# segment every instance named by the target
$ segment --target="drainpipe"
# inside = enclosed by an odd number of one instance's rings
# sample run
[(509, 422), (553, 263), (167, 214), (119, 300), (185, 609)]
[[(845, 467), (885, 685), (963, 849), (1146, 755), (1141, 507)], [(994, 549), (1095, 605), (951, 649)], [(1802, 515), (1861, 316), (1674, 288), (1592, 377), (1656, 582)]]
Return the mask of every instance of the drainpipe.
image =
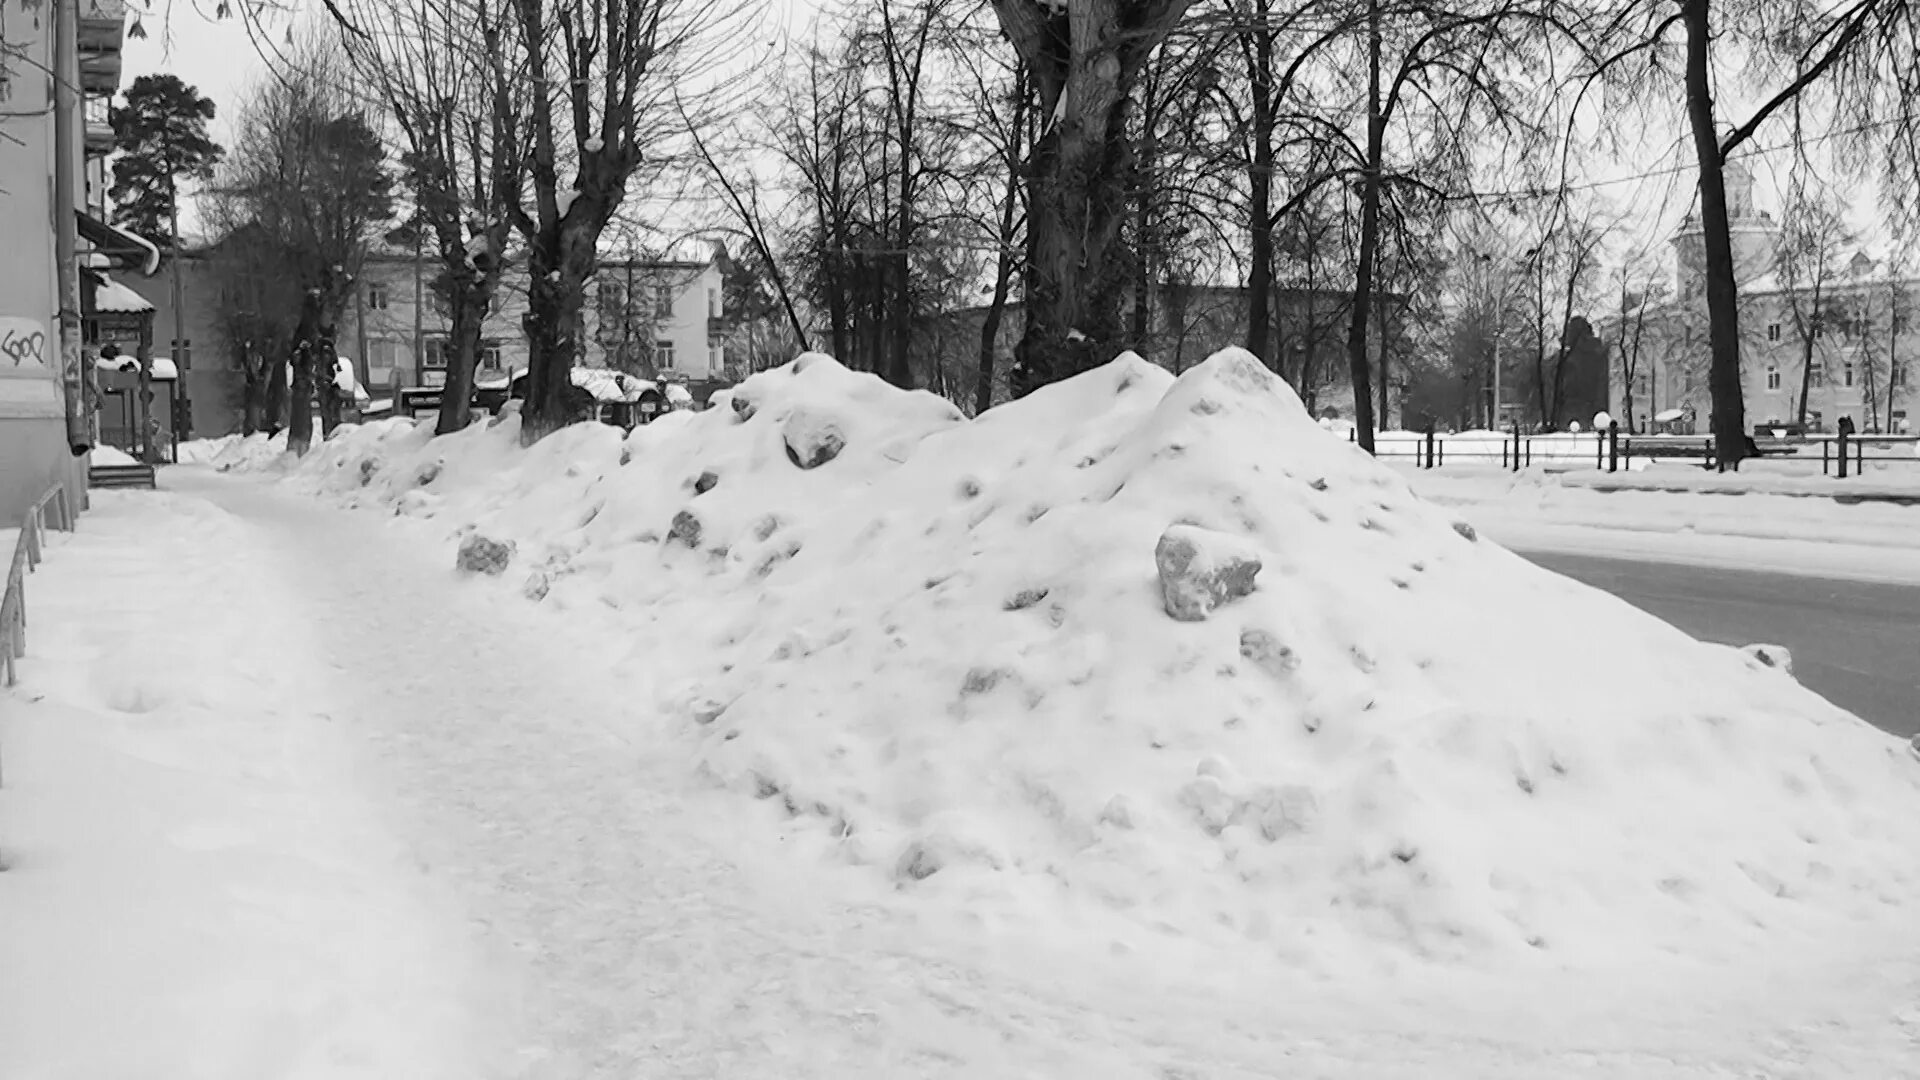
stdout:
[(73, 456), (80, 457), (92, 447), (81, 375), (81, 305), (79, 289), (77, 219), (75, 198), (79, 154), (77, 0), (58, 0), (52, 5), (55, 36), (53, 83), (55, 229), (59, 335), (67, 436)]

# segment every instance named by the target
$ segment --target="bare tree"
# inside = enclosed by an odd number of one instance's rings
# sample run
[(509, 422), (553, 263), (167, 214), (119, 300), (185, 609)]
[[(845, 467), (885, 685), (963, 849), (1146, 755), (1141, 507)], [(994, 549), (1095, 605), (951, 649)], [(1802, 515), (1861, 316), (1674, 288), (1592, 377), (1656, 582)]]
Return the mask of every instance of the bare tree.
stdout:
[(1618, 306), (1614, 314), (1614, 336), (1613, 351), (1617, 359), (1621, 384), (1625, 389), (1622, 399), (1624, 425), (1628, 431), (1638, 430), (1632, 388), (1643, 369), (1643, 352), (1647, 337), (1649, 314), (1666, 298), (1660, 270), (1640, 260), (1631, 260), (1617, 267), (1612, 276)]
[(1057, 7), (1034, 0), (991, 0), (999, 22), (1028, 73), (1036, 97), (1041, 131), (1032, 149), (1024, 297), (1026, 322), (1013, 373), (1016, 394), (1077, 373), (1111, 356), (1122, 337), (1120, 302), (1127, 283), (1126, 254), (1119, 248), (1134, 150), (1126, 122), (1130, 94), (1153, 54), (1187, 10), (1193, 0), (1093, 0)]
[(429, 288), (448, 314), (450, 347), (436, 432), (446, 435), (467, 425), (484, 320), (500, 286), (512, 227), (509, 212), (518, 202), (525, 175), (525, 117), (529, 104), (522, 70), (510, 70), (502, 40), (510, 30), (500, 0), (341, 0), (330, 9), (341, 22), (343, 43), (358, 75), (384, 105), (401, 147), (402, 176), (415, 208), (409, 226), (420, 233), (414, 242), (433, 251), (437, 267)]
[[(1545, 142), (1548, 111), (1527, 106), (1545, 59), (1561, 48), (1568, 30), (1552, 0), (1453, 0), (1449, 3), (1349, 0), (1329, 7), (1340, 15), (1301, 43), (1301, 51), (1316, 58), (1328, 74), (1300, 80), (1325, 100), (1333, 79), (1344, 76), (1352, 88), (1354, 122), (1365, 134), (1356, 141), (1341, 124), (1322, 122), (1330, 130), (1323, 144), (1337, 153), (1323, 173), (1306, 178), (1278, 216), (1323, 184), (1348, 184), (1357, 200), (1357, 244), (1346, 343), (1359, 443), (1371, 452), (1376, 418), (1370, 348), (1372, 322), (1379, 316), (1377, 298), (1386, 221), (1393, 215), (1410, 224), (1431, 218), (1450, 193), (1446, 187), (1470, 175), (1473, 155), (1488, 144), (1518, 155)], [(1388, 350), (1380, 350), (1381, 415), (1385, 413)], [(1396, 230), (1401, 245), (1413, 240), (1412, 230)], [(1407, 267), (1421, 262), (1418, 258), (1402, 258)]]
[[(304, 454), (311, 442), (313, 407), (317, 396), (327, 428), (338, 421), (333, 334), (376, 231), (390, 217), (392, 179), (386, 168), (384, 148), (360, 108), (344, 58), (336, 43), (318, 32), (302, 36), (283, 56), (285, 62), (264, 81), (240, 114), (239, 136), (217, 183), (216, 199), (226, 201), (225, 219), (255, 232), (257, 241), (269, 247), (299, 293), (298, 315), (288, 341), (289, 392), (288, 447)], [(324, 370), (324, 379), (316, 385), (316, 367)]]
[(531, 93), (525, 128), (527, 183), (507, 210), (526, 247), (529, 301), (523, 323), (529, 346), (529, 371), (521, 437), (529, 443), (575, 420), (581, 412), (570, 375), (583, 343), (586, 282), (594, 275), (601, 235), (626, 198), (628, 185), (646, 170), (665, 167), (682, 115), (711, 116), (698, 100), (708, 73), (725, 68), (726, 32), (746, 10), (717, 0), (511, 0), (512, 26), (498, 28), (499, 46), (514, 71), (523, 71)]
[(1845, 322), (1846, 300), (1835, 295), (1841, 272), (1838, 261), (1844, 247), (1853, 239), (1843, 220), (1839, 207), (1819, 194), (1802, 188), (1786, 208), (1776, 249), (1780, 295), (1790, 317), (1800, 346), (1800, 384), (1796, 423), (1805, 426), (1814, 379), (1815, 357), (1822, 340)]
[[(1747, 452), (1740, 354), (1740, 306), (1724, 169), (1730, 159), (1784, 110), (1813, 105), (1825, 112), (1827, 132), (1860, 166), (1877, 165), (1893, 183), (1887, 186), (1896, 203), (1912, 209), (1912, 179), (1920, 173), (1920, 134), (1907, 103), (1920, 88), (1920, 17), (1906, 0), (1863, 0), (1837, 5), (1736, 0), (1616, 0), (1589, 34), (1594, 50), (1588, 83), (1604, 81), (1626, 98), (1642, 101), (1678, 90), (1683, 101), (1698, 177), (1699, 205), (1705, 243), (1705, 293), (1711, 343), (1710, 388), (1716, 453), (1724, 468), (1736, 468)], [(1730, 78), (1738, 68), (1758, 105), (1732, 123), (1715, 100), (1716, 81)]]

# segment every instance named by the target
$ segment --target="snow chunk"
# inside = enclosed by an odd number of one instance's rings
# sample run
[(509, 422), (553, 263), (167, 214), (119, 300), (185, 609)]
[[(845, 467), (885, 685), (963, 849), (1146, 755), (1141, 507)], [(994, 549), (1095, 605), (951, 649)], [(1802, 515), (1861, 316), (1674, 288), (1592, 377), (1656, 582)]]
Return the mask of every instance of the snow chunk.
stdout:
[(605, 150), (605, 144), (604, 140), (597, 136), (592, 136), (582, 143), (582, 149), (590, 153), (597, 153)]
[(832, 415), (814, 409), (800, 408), (789, 414), (783, 426), (782, 436), (789, 459), (801, 469), (810, 470), (830, 462), (839, 455), (846, 442), (840, 421)]
[(461, 544), (456, 557), (457, 569), (467, 573), (482, 573), (496, 577), (506, 569), (515, 552), (515, 546), (511, 541), (500, 542), (476, 533), (467, 537)]
[(1751, 644), (1740, 650), (1763, 667), (1779, 670), (1790, 676), (1793, 674), (1793, 662), (1791, 652), (1782, 646), (1766, 644)]
[(1181, 621), (1202, 621), (1218, 606), (1250, 594), (1263, 564), (1255, 549), (1234, 537), (1192, 526), (1178, 525), (1167, 528), (1154, 551), (1166, 614)]
[(575, 189), (565, 189), (556, 193), (556, 209), (559, 217), (564, 218), (569, 214), (571, 207), (580, 195), (579, 191)]

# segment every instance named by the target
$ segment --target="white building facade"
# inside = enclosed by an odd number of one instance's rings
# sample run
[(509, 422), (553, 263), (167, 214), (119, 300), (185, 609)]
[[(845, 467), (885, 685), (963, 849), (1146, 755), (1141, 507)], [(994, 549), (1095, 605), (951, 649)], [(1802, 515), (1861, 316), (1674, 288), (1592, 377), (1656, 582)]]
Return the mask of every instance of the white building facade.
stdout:
[[(1907, 272), (1899, 246), (1873, 253), (1852, 247), (1832, 252), (1819, 267), (1801, 270), (1796, 281), (1781, 273), (1776, 255), (1781, 230), (1771, 215), (1754, 208), (1752, 175), (1729, 165), (1727, 183), (1739, 298), (1743, 400), (1749, 430), (1803, 426), (1810, 432), (1832, 432), (1844, 417), (1860, 432), (1908, 433), (1914, 429), (1919, 401), (1912, 367), (1920, 355), (1920, 279)], [(1711, 405), (1707, 384), (1710, 349), (1704, 290), (1704, 243), (1697, 219), (1690, 218), (1672, 240), (1676, 270), (1670, 294), (1594, 322), (1608, 349), (1611, 410), (1631, 430), (1703, 433), (1710, 429)]]

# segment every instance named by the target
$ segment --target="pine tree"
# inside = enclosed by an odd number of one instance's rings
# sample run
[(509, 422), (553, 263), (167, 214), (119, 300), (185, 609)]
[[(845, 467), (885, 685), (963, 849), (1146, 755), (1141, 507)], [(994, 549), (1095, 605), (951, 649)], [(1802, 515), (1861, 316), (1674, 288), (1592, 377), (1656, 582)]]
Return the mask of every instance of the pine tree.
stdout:
[(172, 74), (138, 76), (124, 93), (124, 103), (109, 110), (109, 120), (119, 153), (113, 169), (114, 181), (109, 193), (114, 205), (113, 221), (158, 245), (169, 246), (173, 230), (178, 185), (183, 180), (208, 180), (225, 151), (208, 136), (208, 122), (215, 117), (215, 103)]

